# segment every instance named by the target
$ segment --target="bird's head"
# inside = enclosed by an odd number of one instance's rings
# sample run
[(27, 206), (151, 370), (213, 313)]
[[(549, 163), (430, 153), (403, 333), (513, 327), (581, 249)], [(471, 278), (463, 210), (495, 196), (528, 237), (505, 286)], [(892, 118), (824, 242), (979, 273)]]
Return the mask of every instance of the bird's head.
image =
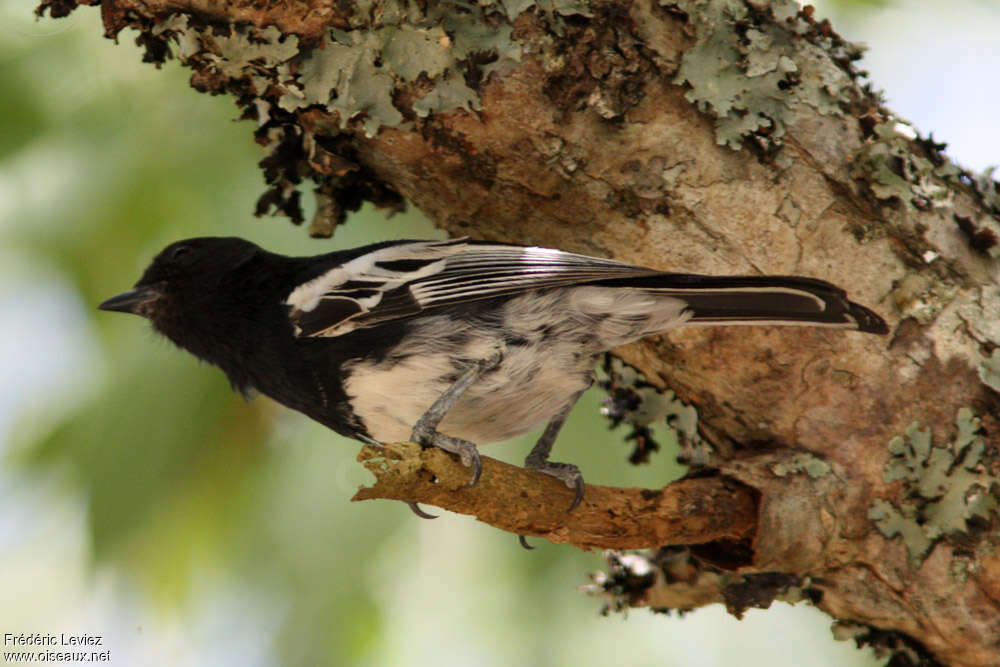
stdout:
[(102, 310), (137, 314), (150, 320), (155, 329), (175, 339), (174, 333), (175, 325), (191, 328), (202, 314), (211, 315), (211, 304), (218, 299), (220, 289), (230, 281), (239, 267), (254, 257), (260, 249), (254, 244), (239, 238), (206, 237), (173, 242), (158, 254), (132, 289), (107, 299), (98, 306)]

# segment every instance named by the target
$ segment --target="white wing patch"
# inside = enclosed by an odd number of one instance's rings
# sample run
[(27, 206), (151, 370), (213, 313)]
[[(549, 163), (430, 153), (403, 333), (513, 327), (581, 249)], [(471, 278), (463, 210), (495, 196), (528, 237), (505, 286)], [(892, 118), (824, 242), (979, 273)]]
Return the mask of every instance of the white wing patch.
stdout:
[[(358, 257), (294, 289), (285, 303), (300, 311), (313, 311), (323, 297), (333, 294), (346, 283), (350, 281), (377, 282), (384, 291), (413, 280), (440, 272), (444, 267), (445, 258), (459, 251), (454, 241), (438, 242), (420, 242), (384, 248)], [(379, 263), (389, 263), (400, 260), (425, 260), (433, 260), (415, 271), (394, 271), (378, 266)], [(368, 301), (369, 307), (377, 305), (377, 300)]]
[(654, 271), (609, 260), (584, 256), (547, 248), (468, 243), (463, 239), (444, 241), (413, 242), (386, 247), (360, 256), (296, 288), (287, 298), (296, 335), (332, 337), (390, 320), (411, 316), (432, 307), (484, 299), (542, 288), (576, 284), (592, 280), (651, 275)]

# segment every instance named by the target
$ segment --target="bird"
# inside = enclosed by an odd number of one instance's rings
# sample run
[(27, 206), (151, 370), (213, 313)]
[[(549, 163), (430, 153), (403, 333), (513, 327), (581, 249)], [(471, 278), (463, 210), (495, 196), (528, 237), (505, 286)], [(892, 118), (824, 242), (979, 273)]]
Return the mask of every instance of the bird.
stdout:
[(571, 511), (584, 496), (584, 480), (576, 465), (548, 460), (556, 437), (577, 399), (592, 384), (595, 361), (606, 350), (675, 328), (698, 325), (805, 325), (886, 334), (889, 327), (876, 312), (849, 300), (844, 290), (823, 280), (797, 276), (715, 276), (669, 272), (559, 250), (468, 239), (390, 241), (312, 256), (292, 257), (270, 252), (249, 241), (233, 237), (200, 237), (174, 242), (157, 254), (133, 288), (101, 302), (99, 309), (140, 315), (172, 343), (224, 371), (233, 388), (248, 397), (257, 391), (345, 436), (373, 444), (408, 441), (454, 453), (470, 470), (470, 486), (478, 482), (482, 468), (478, 447), (545, 427), (525, 461), (525, 467), (557, 478), (575, 491)]

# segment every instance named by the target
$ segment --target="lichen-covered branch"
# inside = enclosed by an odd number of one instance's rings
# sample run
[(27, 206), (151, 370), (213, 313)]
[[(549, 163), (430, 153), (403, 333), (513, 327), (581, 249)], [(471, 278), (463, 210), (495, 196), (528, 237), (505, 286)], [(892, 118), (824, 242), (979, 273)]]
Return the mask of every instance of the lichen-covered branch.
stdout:
[[(826, 330), (747, 328), (685, 329), (615, 351), (642, 382), (613, 381), (616, 419), (632, 421), (637, 460), (651, 454), (647, 424), (670, 419), (684, 434), (692, 460), (713, 471), (708, 490), (738, 480), (758, 501), (751, 549), (726, 540), (689, 547), (690, 561), (650, 558), (657, 595), (622, 594), (614, 605), (726, 602), (735, 611), (795, 591), (835, 617), (845, 635), (921, 651), (949, 664), (1000, 665), (1000, 523), (997, 498), (1000, 468), (1000, 189), (990, 174), (970, 174), (884, 103), (855, 65), (861, 51), (793, 0), (485, 0), (475, 3), (416, 3), (388, 0), (361, 3), (102, 0), (103, 25), (110, 36), (133, 27), (152, 62), (175, 56), (191, 68), (196, 89), (232, 95), (268, 153), (261, 163), (268, 187), (256, 207), (301, 221), (300, 190), (310, 180), (319, 202), (310, 233), (327, 237), (363, 200), (396, 209), (407, 199), (452, 234), (556, 247), (684, 272), (800, 274), (833, 281), (886, 317), (894, 328), (889, 339)], [(493, 466), (477, 488), (467, 489), (424, 457), (440, 484), (428, 484), (425, 471), (379, 481), (384, 496), (465, 509), (513, 531), (592, 546), (599, 544), (580, 521), (604, 519), (601, 535), (615, 536), (610, 510), (640, 510), (649, 499), (590, 489), (585, 506), (566, 516), (570, 494), (555, 482)], [(749, 585), (725, 593), (729, 582), (698, 579), (706, 563), (736, 567)], [(518, 507), (527, 488), (545, 509), (504, 518), (499, 505)], [(62, 16), (76, 6), (75, 0), (45, 0), (39, 10)], [(656, 538), (675, 530), (621, 525), (622, 532)], [(670, 597), (707, 580), (702, 597)], [(660, 496), (664, 502), (686, 486), (670, 486)]]
[(378, 447), (366, 445), (358, 457), (376, 477), (376, 484), (358, 490), (354, 500), (383, 498), (434, 505), (453, 512), (475, 516), (479, 520), (514, 534), (543, 537), (555, 543), (568, 543), (583, 549), (640, 549), (672, 544), (701, 544), (718, 541), (751, 542), (757, 520), (757, 495), (752, 489), (732, 479), (717, 476), (678, 481), (658, 490), (627, 489), (588, 485), (581, 505), (569, 512), (574, 492), (552, 477), (484, 457), (482, 478), (474, 487), (467, 486), (470, 471), (450, 455), (436, 449), (422, 450), (418, 445), (403, 443)]

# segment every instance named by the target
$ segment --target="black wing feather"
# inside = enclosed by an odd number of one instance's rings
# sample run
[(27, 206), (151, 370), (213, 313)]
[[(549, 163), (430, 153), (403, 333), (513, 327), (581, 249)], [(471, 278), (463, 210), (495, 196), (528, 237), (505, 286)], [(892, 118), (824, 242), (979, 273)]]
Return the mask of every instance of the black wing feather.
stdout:
[[(357, 328), (374, 326), (384, 322), (413, 316), (425, 311), (468, 302), (518, 294), (540, 289), (596, 282), (607, 279), (657, 275), (656, 271), (608, 260), (548, 249), (476, 242), (450, 241), (446, 242), (408, 242), (382, 248), (357, 258), (298, 288), (287, 300), (292, 309), (291, 318), (299, 336), (336, 336)], [(354, 300), (357, 309), (346, 308), (343, 299)], [(328, 301), (338, 302), (335, 308), (326, 308), (321, 305)], [(377, 297), (368, 293), (376, 284), (380, 285)]]
[(333, 336), (457, 304), (525, 293), (536, 290), (577, 285), (600, 285), (646, 289), (685, 300), (691, 315), (689, 322), (711, 324), (767, 323), (806, 324), (852, 328), (875, 333), (886, 333), (886, 324), (876, 313), (848, 300), (843, 290), (825, 281), (794, 276), (709, 276), (661, 272), (632, 265), (550, 249), (458, 240), (446, 241), (411, 241), (376, 248), (295, 289), (288, 298), (292, 321), (299, 336)]

